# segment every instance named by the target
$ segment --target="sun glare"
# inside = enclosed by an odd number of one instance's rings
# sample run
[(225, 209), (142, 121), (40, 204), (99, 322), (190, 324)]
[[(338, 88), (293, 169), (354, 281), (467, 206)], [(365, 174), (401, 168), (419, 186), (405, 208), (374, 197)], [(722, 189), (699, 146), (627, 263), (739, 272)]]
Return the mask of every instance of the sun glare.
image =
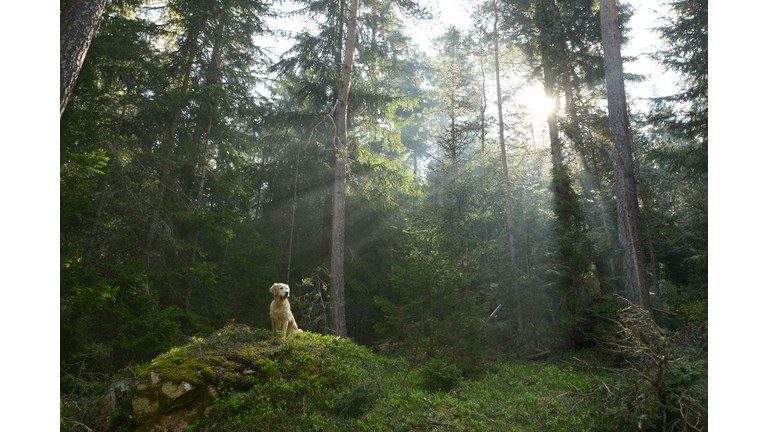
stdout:
[(525, 107), (529, 113), (542, 119), (546, 119), (547, 115), (553, 110), (554, 106), (552, 100), (546, 98), (543, 89), (534, 87), (529, 87), (520, 94), (519, 103)]

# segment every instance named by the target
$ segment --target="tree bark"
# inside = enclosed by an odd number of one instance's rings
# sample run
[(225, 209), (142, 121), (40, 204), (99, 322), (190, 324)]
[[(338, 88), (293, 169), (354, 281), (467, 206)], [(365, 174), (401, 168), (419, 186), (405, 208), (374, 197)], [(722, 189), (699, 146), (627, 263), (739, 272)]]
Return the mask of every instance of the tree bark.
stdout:
[(334, 141), (337, 155), (335, 167), (332, 233), (331, 279), (330, 290), (330, 315), (329, 319), (331, 332), (340, 337), (346, 338), (346, 327), (344, 293), (344, 264), (345, 238), (344, 233), (345, 211), (346, 177), (347, 143), (347, 102), (351, 83), (355, 46), (355, 38), (359, 0), (350, 0), (350, 13), (347, 23), (344, 62), (342, 66), (338, 98), (334, 114), (336, 132)]
[(480, 52), (478, 54), (482, 83), (480, 114), (481, 126), (480, 124), (481, 153), (483, 158), (482, 167), (482, 187), (486, 188), (486, 163), (485, 158), (486, 154), (485, 137), (486, 122), (485, 115), (485, 111), (487, 107), (486, 86), (485, 63), (484, 53)]
[[(321, 239), (321, 263), (324, 267), (330, 265), (331, 255), (331, 227), (333, 219), (333, 186), (331, 185), (326, 194), (323, 212), (323, 221)], [(330, 155), (329, 164), (330, 168), (333, 170), (335, 177), (336, 155), (334, 150)], [(327, 276), (324, 270), (321, 275), (321, 278), (325, 280)]]
[[(319, 276), (322, 280), (327, 280), (328, 276), (325, 268), (330, 265), (331, 255), (331, 228), (333, 217), (333, 186), (330, 186), (326, 194), (323, 212), (323, 222), (321, 234), (321, 251), (320, 260), (322, 269)], [(338, 0), (338, 36), (337, 45), (338, 49), (335, 54), (335, 63), (340, 65), (342, 61), (344, 38), (344, 12), (345, 0)], [(329, 166), (334, 173), (334, 179), (335, 177), (336, 155), (335, 148), (331, 148), (329, 159)], [(334, 95), (334, 104), (338, 97), (339, 88)]]
[(511, 263), (513, 275), (512, 286), (516, 304), (515, 308), (518, 331), (522, 332), (524, 327), (523, 324), (522, 303), (520, 297), (519, 288), (515, 273), (515, 243), (513, 229), (513, 220), (511, 200), (511, 190), (509, 181), (508, 166), (506, 156), (506, 150), (504, 138), (503, 108), (502, 103), (502, 93), (500, 83), (499, 42), (498, 25), (498, 19), (497, 0), (494, 0), (494, 56), (496, 72), (496, 79), (497, 99), (499, 123), (499, 135), (500, 149), (502, 164), (505, 196), (506, 218), (506, 226), (508, 231)]
[(621, 268), (624, 290), (629, 300), (651, 312), (650, 297), (649, 293), (638, 203), (636, 182), (634, 174), (633, 159), (624, 85), (617, 10), (615, 0), (600, 0), (600, 10), (608, 104), (610, 133), (615, 147), (613, 153), (617, 203), (619, 241), (622, 247)]
[[(551, 147), (551, 155), (553, 168), (555, 168), (563, 166), (563, 160), (562, 143), (559, 136), (559, 131), (556, 114), (556, 110), (553, 109), (548, 112), (546, 117)], [(556, 76), (553, 63), (546, 52), (542, 54), (542, 62), (543, 80), (545, 95), (548, 100), (556, 101), (559, 96), (557, 93)]]
[(107, 0), (69, 0), (60, 14), (60, 117), (64, 111), (92, 39), (98, 27)]
[(295, 170), (294, 187), (292, 205), (292, 211), (290, 229), (288, 253), (286, 284), (290, 285), (290, 280), (292, 256), (292, 249), (294, 233), (295, 223), (296, 205), (298, 184), (299, 172), (300, 155), (301, 149), (297, 147), (296, 168)]

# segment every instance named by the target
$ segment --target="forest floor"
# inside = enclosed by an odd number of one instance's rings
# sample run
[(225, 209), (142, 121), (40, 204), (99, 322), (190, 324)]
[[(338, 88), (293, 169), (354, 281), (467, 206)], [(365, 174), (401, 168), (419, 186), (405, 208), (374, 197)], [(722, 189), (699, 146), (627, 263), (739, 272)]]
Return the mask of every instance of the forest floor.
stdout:
[[(140, 371), (131, 368), (131, 373), (147, 374), (161, 370), (164, 364), (180, 365), (182, 361), (200, 361), (201, 355), (235, 360), (258, 372), (236, 388), (223, 388), (206, 414), (187, 430), (196, 431), (517, 431), (569, 431), (630, 430), (640, 424), (660, 430), (658, 420), (648, 416), (648, 403), (638, 402), (638, 397), (649, 394), (633, 371), (600, 366), (590, 352), (571, 353), (555, 358), (521, 362), (500, 358), (483, 360), (470, 370), (461, 370), (445, 358), (374, 353), (347, 340), (306, 332), (296, 337), (278, 341), (259, 332), (243, 327), (248, 334), (222, 343), (221, 333), (164, 353)], [(128, 413), (114, 413), (117, 420), (112, 430), (136, 431)], [(62, 430), (74, 430), (75, 413), (62, 411)], [(88, 424), (88, 418), (80, 417), (76, 423)], [(74, 399), (62, 396), (63, 406)], [(678, 430), (702, 430), (696, 427)]]

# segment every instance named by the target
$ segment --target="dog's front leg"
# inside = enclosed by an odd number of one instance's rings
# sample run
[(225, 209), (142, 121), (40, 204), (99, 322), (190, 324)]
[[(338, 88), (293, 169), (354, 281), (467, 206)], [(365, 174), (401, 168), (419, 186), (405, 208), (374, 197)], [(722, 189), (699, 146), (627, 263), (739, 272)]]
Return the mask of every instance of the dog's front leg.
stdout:
[(288, 327), (289, 321), (286, 320), (282, 327), (282, 337), (284, 340), (287, 334)]
[(272, 336), (275, 337), (276, 333), (276, 324), (274, 319), (271, 319), (272, 325)]

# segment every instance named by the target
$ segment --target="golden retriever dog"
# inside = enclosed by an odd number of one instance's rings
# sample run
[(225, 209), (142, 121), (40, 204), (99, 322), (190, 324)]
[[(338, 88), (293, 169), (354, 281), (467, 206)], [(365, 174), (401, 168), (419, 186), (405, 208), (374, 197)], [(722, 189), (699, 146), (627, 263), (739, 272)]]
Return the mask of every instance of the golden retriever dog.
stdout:
[(277, 331), (281, 331), (284, 339), (288, 334), (303, 332), (298, 327), (290, 308), (290, 304), (288, 298), (290, 295), (290, 289), (288, 285), (281, 283), (276, 283), (268, 290), (273, 294), (274, 298), (270, 306), (270, 316), (272, 323), (273, 337)]

